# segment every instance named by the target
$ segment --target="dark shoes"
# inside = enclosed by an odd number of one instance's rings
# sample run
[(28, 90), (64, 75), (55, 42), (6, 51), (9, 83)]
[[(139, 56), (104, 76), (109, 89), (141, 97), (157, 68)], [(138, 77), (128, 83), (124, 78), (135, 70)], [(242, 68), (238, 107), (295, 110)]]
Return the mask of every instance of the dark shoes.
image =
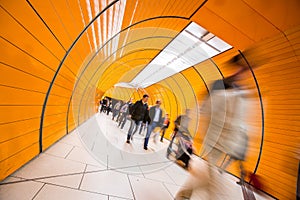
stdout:
[(128, 140), (127, 139), (126, 143), (130, 144), (130, 141)]
[(148, 148), (146, 147), (143, 148), (146, 150), (148, 150)]

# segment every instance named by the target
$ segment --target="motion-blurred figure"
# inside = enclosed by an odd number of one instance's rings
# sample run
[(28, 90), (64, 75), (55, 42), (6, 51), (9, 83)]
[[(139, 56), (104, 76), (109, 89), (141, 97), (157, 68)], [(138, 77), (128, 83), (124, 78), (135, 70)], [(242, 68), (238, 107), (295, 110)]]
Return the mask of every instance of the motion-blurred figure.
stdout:
[(163, 142), (163, 140), (165, 133), (166, 129), (169, 127), (170, 121), (169, 115), (170, 114), (166, 113), (164, 119), (163, 120), (163, 124), (160, 131), (161, 131), (162, 135), (161, 133), (161, 137), (160, 141)]
[(149, 117), (147, 131), (144, 142), (144, 149), (147, 150), (148, 148), (149, 139), (153, 130), (157, 127), (159, 127), (161, 126), (162, 118), (162, 109), (160, 108), (161, 102), (162, 101), (158, 100), (156, 101), (156, 105), (151, 107), (149, 110)]
[[(170, 154), (174, 153), (175, 155), (175, 159), (178, 161), (182, 161), (184, 164), (184, 168), (188, 169), (190, 157), (193, 152), (192, 145), (193, 147), (193, 143), (191, 135), (189, 131), (189, 124), (191, 120), (190, 115), (191, 112), (190, 109), (185, 109), (185, 114), (181, 115), (178, 116), (174, 122), (175, 126), (171, 140), (167, 149), (167, 158), (169, 158)], [(174, 141), (176, 141), (176, 150), (174, 147)]]
[(120, 110), (122, 103), (122, 101), (118, 101), (113, 108), (112, 112), (113, 112), (112, 116), (112, 120), (114, 120), (114, 118), (118, 115), (119, 115)]
[(123, 105), (120, 109), (120, 116), (118, 122), (119, 122), (118, 125), (121, 129), (123, 129), (125, 125), (127, 120), (127, 116), (129, 115), (129, 110), (132, 105), (133, 105), (132, 100), (134, 99), (130, 98), (130, 100)]
[[(214, 199), (214, 188), (218, 180), (216, 180), (216, 169), (218, 169), (220, 161), (227, 155), (229, 158), (224, 164), (221, 169), (221, 173), (226, 167), (234, 161), (239, 161), (241, 175), (241, 179), (243, 182), (245, 174), (243, 166), (243, 161), (245, 160), (248, 144), (247, 130), (243, 115), (247, 113), (247, 105), (245, 100), (247, 91), (237, 84), (242, 74), (247, 68), (244, 66), (240, 66), (240, 70), (233, 75), (220, 80), (216, 80), (213, 84), (208, 98), (204, 102), (201, 108), (201, 115), (210, 115), (210, 120), (207, 132), (203, 144), (201, 156), (208, 161), (208, 168), (201, 169), (194, 165), (191, 167), (198, 170), (192, 169), (190, 170), (198, 172), (193, 174), (201, 175), (197, 178), (192, 175), (187, 181), (184, 188), (179, 191), (176, 196), (175, 200), (184, 199), (189, 199), (193, 193), (197, 188), (206, 187), (206, 191), (209, 191), (208, 196), (204, 199)], [(239, 65), (240, 63), (241, 56), (239, 55), (230, 60), (231, 64)], [(203, 174), (208, 174), (208, 180), (203, 180)], [(193, 186), (189, 183), (193, 181)]]

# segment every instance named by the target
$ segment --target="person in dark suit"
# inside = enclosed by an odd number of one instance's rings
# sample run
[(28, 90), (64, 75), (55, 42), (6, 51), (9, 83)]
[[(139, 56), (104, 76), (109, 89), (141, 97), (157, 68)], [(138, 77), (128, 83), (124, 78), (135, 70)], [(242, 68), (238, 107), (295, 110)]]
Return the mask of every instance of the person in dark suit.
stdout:
[(127, 143), (130, 143), (130, 138), (132, 141), (132, 138), (135, 133), (143, 121), (145, 124), (149, 117), (148, 108), (147, 102), (149, 97), (146, 93), (141, 100), (137, 101), (134, 105), (129, 108), (129, 113), (128, 117), (130, 118), (131, 122), (130, 127), (128, 131), (127, 138)]

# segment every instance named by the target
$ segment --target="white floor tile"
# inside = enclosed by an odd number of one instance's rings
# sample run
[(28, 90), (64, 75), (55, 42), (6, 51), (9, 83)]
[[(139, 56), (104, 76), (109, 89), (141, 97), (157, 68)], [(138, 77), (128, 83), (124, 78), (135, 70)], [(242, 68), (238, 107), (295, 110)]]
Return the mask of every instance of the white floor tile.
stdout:
[[(168, 183), (175, 184), (175, 183), (168, 174), (164, 171), (165, 167), (161, 165), (155, 164), (151, 164), (153, 165), (145, 166), (141, 167), (144, 174), (145, 178), (151, 179), (157, 181), (163, 182), (164, 183)], [(152, 167), (152, 170), (148, 169)], [(149, 172), (150, 171), (152, 172)]]
[(76, 173), (83, 173), (86, 165), (82, 163), (80, 163), (57, 157), (46, 154), (42, 154), (26, 165), (15, 173), (14, 172), (14, 176), (19, 177), (30, 179), (33, 178), (45, 177), (61, 175)]
[(93, 193), (89, 192), (72, 189), (64, 187), (55, 186), (51, 185), (45, 185), (40, 192), (39, 192), (34, 200), (61, 200), (59, 199), (68, 200), (108, 200), (108, 196), (100, 194)]
[(83, 147), (82, 143), (78, 136), (78, 132), (77, 129), (73, 131), (64, 137), (60, 142), (75, 146), (79, 147)]
[(122, 198), (111, 196), (107, 197), (110, 199), (108, 200), (131, 200), (133, 199)]
[(167, 189), (162, 183), (143, 178), (130, 176), (130, 181), (132, 186), (135, 199), (140, 200), (172, 200), (173, 198), (172, 196)]
[(95, 160), (91, 154), (86, 150), (82, 148), (76, 147), (74, 147), (67, 157), (67, 159), (75, 161), (82, 163), (83, 163), (96, 166), (102, 166), (99, 162)]
[(128, 198), (133, 198), (131, 189), (127, 175), (125, 174), (113, 171), (102, 171), (104, 172), (91, 173), (85, 174), (80, 189), (87, 191), (91, 191), (115, 196), (119, 197)]
[(165, 168), (164, 170), (171, 178), (175, 183), (175, 184), (179, 185), (183, 185), (189, 175), (189, 172), (180, 167), (177, 164), (173, 163), (172, 164)]
[[(4, 185), (0, 185), (0, 199), (5, 200), (28, 200), (32, 199), (37, 192), (42, 188), (43, 184), (44, 183), (40, 183), (31, 181), (23, 181), (25, 182), (13, 183)], [(9, 178), (5, 181), (8, 182), (17, 181), (21, 179), (15, 178)]]
[(67, 144), (60, 142), (58, 142), (45, 151), (45, 153), (56, 156), (64, 158), (68, 155), (74, 146), (69, 144)]
[(121, 198), (117, 197), (109, 196), (109, 200), (131, 200), (133, 199)]
[(77, 189), (79, 187), (81, 180), (83, 176), (83, 174), (77, 174), (75, 175), (64, 175), (51, 178), (41, 179), (37, 180), (40, 182), (50, 183), (53, 184), (61, 186), (64, 186)]
[(169, 192), (172, 196), (174, 199), (175, 197), (175, 196), (179, 190), (180, 188), (180, 186), (172, 184), (164, 183), (165, 186)]
[(86, 172), (99, 172), (105, 170), (107, 170), (107, 167), (102, 165), (100, 166), (87, 165), (87, 167), (85, 171)]

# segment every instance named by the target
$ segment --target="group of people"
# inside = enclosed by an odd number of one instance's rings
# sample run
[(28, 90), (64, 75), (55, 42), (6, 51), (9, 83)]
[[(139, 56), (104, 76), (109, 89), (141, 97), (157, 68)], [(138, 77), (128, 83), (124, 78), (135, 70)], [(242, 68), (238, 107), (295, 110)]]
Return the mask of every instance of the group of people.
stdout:
[(102, 112), (107, 114), (108, 116), (109, 114), (112, 109), (112, 101), (108, 98), (106, 97), (104, 98), (100, 101), (99, 110), (100, 114)]
[(139, 130), (139, 134), (141, 134), (142, 130), (146, 128), (146, 135), (145, 135), (143, 148), (148, 151), (148, 146), (151, 135), (155, 128), (159, 128), (159, 130), (162, 134), (160, 140), (162, 143), (165, 133), (166, 129), (169, 127), (170, 121), (169, 115), (167, 113), (163, 117), (163, 111), (160, 107), (161, 103), (161, 100), (157, 100), (155, 105), (150, 107), (148, 105), (148, 101), (149, 95), (145, 94), (142, 98), (134, 103), (132, 98), (126, 103), (122, 104), (122, 100), (117, 102), (112, 109), (112, 120), (116, 120), (118, 122), (118, 126), (123, 129), (127, 121), (130, 121), (130, 126), (127, 134), (127, 138), (126, 143), (131, 143), (129, 142), (133, 139), (133, 135)]
[(149, 107), (147, 102), (149, 97), (146, 93), (142, 98), (141, 100), (135, 102), (130, 108), (128, 117), (130, 121), (130, 126), (127, 134), (127, 138), (126, 142), (128, 143), (132, 140), (133, 136), (136, 132), (147, 124), (147, 129), (144, 141), (143, 149), (148, 150), (148, 146), (150, 137), (155, 128), (159, 127), (161, 132), (162, 132), (161, 140), (159, 141), (163, 141), (164, 134), (169, 125), (169, 118), (167, 113), (164, 118), (163, 116), (163, 112), (161, 108), (160, 109), (161, 102), (160, 100), (156, 100), (156, 102), (154, 106)]
[[(126, 103), (122, 104), (122, 101), (117, 101), (112, 109), (112, 120), (116, 119), (120, 128), (123, 129), (125, 124), (127, 120), (130, 121), (130, 126), (128, 130), (127, 136), (126, 143), (130, 144), (133, 137), (136, 132), (141, 133), (143, 129), (146, 130), (143, 147), (147, 151), (150, 137), (153, 132), (154, 134), (154, 142), (161, 132), (160, 141), (163, 142), (166, 131), (170, 124), (169, 114), (167, 112), (163, 117), (163, 111), (161, 108), (161, 100), (156, 100), (155, 105), (148, 107), (148, 99), (149, 97), (146, 93), (142, 98), (134, 103), (132, 102), (132, 98)], [(173, 155), (177, 161), (181, 161), (184, 166), (183, 167), (187, 169), (189, 165), (190, 156), (193, 152), (193, 141), (190, 133), (188, 129), (190, 118), (190, 110), (186, 108), (186, 112), (183, 114), (178, 116), (174, 122), (175, 127), (173, 131), (169, 145), (167, 149), (167, 157), (169, 158), (170, 154), (173, 153)]]

